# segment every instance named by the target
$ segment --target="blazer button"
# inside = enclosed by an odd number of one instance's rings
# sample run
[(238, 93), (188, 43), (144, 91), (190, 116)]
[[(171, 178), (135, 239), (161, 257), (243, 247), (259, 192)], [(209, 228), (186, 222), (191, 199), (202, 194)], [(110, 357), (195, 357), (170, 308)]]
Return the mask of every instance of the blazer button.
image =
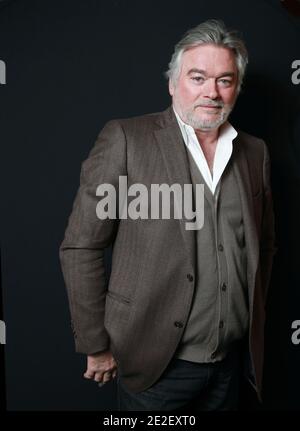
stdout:
[(192, 274), (187, 274), (187, 279), (191, 282), (192, 282), (194, 278), (193, 278)]
[(222, 252), (224, 249), (223, 245), (221, 244), (218, 245), (218, 250)]
[(174, 323), (175, 327), (182, 328), (183, 327), (183, 323), (178, 321), (175, 321)]

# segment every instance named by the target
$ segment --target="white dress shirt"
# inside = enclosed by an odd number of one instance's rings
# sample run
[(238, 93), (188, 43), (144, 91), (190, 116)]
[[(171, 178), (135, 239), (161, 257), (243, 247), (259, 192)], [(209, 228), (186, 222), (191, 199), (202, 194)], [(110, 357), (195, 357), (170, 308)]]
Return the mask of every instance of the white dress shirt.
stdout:
[(219, 135), (216, 148), (213, 165), (213, 175), (212, 175), (205, 157), (193, 127), (183, 122), (173, 107), (184, 141), (211, 192), (214, 195), (219, 181), (232, 154), (232, 141), (237, 136), (237, 132), (231, 124), (227, 120), (220, 128)]

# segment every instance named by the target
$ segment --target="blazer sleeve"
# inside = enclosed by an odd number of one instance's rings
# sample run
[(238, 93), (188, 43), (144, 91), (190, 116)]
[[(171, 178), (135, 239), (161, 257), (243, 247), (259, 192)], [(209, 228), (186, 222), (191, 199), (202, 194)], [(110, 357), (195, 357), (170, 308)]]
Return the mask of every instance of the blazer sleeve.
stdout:
[(115, 120), (107, 123), (99, 135), (93, 148), (88, 157), (82, 164), (80, 179), (80, 185), (74, 202), (72, 212), (69, 218), (65, 236), (59, 251), (63, 274), (67, 290), (76, 351), (81, 353), (92, 354), (109, 348), (109, 337), (104, 326), (104, 319), (107, 284), (104, 262), (104, 249), (113, 243), (118, 227), (118, 218), (101, 220), (97, 217), (96, 208), (100, 198), (96, 196), (97, 187), (101, 184), (106, 183), (113, 185), (118, 192), (119, 175), (127, 175), (126, 168), (126, 141), (124, 132), (119, 122)]
[(263, 207), (262, 230), (260, 248), (260, 258), (261, 278), (264, 300), (266, 301), (271, 275), (272, 269), (273, 257), (277, 249), (275, 245), (275, 226), (272, 194), (270, 180), (270, 160), (268, 148), (264, 142), (264, 149), (263, 172), (263, 181), (264, 185), (263, 196)]

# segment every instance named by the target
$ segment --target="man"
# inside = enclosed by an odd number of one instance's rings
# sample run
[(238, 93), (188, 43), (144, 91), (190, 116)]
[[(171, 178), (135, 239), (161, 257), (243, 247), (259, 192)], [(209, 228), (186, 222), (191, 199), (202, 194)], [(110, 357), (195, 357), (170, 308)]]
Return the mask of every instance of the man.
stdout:
[[(81, 182), (60, 252), (63, 270), (68, 291), (77, 352), (87, 354), (86, 378), (105, 383), (117, 376), (120, 410), (174, 410), (192, 407), (197, 410), (236, 410), (240, 364), (247, 365), (247, 375), (261, 398), (264, 336), (265, 304), (274, 250), (274, 227), (269, 176), (269, 158), (267, 148), (262, 140), (236, 130), (227, 120), (240, 90), (247, 62), (247, 51), (241, 39), (217, 20), (209, 20), (188, 31), (176, 47), (167, 72), (173, 105), (164, 112), (128, 119), (111, 121), (102, 130), (88, 158), (82, 165)], [(120, 217), (100, 219), (95, 212), (99, 199), (95, 193), (100, 184), (110, 184), (120, 194), (119, 177), (127, 177), (128, 186), (141, 182), (149, 191), (152, 184), (186, 185), (204, 184), (204, 223), (201, 229), (187, 230), (184, 219), (133, 219)], [(113, 243), (112, 269), (108, 287), (105, 280), (104, 249)]]

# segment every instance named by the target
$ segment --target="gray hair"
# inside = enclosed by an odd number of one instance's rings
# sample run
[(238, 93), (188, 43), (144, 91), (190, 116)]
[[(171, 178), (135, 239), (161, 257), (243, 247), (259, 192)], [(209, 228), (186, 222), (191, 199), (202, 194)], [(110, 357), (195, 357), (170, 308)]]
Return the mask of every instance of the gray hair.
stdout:
[(181, 67), (181, 60), (184, 52), (193, 47), (203, 44), (213, 44), (218, 46), (227, 48), (232, 50), (235, 56), (236, 64), (238, 71), (238, 85), (237, 90), (240, 91), (248, 61), (248, 55), (247, 50), (243, 41), (235, 30), (228, 30), (223, 21), (212, 19), (206, 21), (187, 31), (181, 40), (176, 45), (170, 62), (168, 71), (165, 72), (165, 76), (174, 82), (179, 78)]

